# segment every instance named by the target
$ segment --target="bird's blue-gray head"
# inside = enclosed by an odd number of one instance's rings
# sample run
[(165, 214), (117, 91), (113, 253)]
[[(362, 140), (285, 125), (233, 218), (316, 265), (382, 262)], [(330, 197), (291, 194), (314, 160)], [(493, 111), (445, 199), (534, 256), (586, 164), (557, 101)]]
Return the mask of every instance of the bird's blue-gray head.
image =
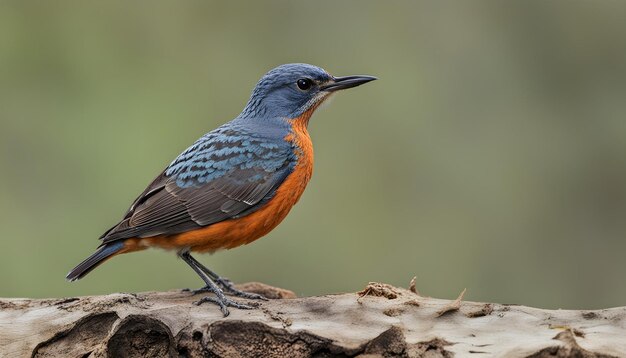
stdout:
[(251, 118), (264, 117), (297, 118), (310, 110), (314, 109), (333, 92), (358, 86), (376, 79), (371, 76), (357, 76), (335, 77), (324, 70), (312, 65), (295, 63), (282, 65), (271, 70), (260, 79), (252, 93), (251, 97), (239, 118)]

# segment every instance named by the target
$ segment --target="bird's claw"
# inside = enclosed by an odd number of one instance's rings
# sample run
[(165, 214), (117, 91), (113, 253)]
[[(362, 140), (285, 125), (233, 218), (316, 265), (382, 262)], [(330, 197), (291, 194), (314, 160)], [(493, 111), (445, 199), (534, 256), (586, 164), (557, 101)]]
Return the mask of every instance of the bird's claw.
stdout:
[(261, 300), (268, 301), (268, 299), (262, 295), (254, 293), (245, 292), (245, 291), (238, 290), (230, 280), (226, 278), (219, 278), (215, 283), (223, 288), (226, 292), (235, 296), (244, 298), (249, 299), (256, 299)]
[(247, 299), (255, 299), (259, 300), (268, 301), (269, 299), (262, 295), (254, 293), (249, 293), (247, 292), (234, 289), (233, 290), (227, 289), (226, 290), (227, 292), (237, 297), (239, 297)]
[[(219, 278), (214, 282), (223, 289), (225, 293), (230, 294), (234, 296), (243, 298), (248, 299), (256, 299), (266, 301), (269, 299), (264, 296), (259, 294), (242, 291), (237, 289), (232, 282), (232, 281), (226, 278)], [(182, 292), (190, 292), (194, 295), (199, 293), (208, 292), (214, 292), (209, 286), (206, 286), (201, 288), (193, 290), (188, 288), (182, 289)]]
[(227, 307), (233, 307), (239, 309), (253, 309), (259, 306), (257, 305), (252, 305), (242, 304), (225, 297), (219, 298), (218, 297), (206, 296), (193, 303), (198, 306), (206, 302), (210, 302), (219, 306), (221, 311), (226, 318), (230, 313)]

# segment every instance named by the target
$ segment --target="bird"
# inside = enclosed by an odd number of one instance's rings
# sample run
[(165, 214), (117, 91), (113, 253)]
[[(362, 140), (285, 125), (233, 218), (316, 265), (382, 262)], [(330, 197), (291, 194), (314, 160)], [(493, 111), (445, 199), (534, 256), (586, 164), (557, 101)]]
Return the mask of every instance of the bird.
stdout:
[(245, 107), (236, 118), (205, 134), (174, 159), (147, 187), (134, 201), (119, 222), (99, 237), (101, 242), (96, 251), (68, 273), (65, 279), (76, 282), (112, 256), (153, 248), (157, 248), (174, 251), (203, 281), (205, 286), (192, 293), (208, 292), (214, 294), (202, 298), (194, 304), (209, 302), (217, 305), (225, 317), (230, 313), (228, 307), (240, 309), (253, 309), (255, 304), (245, 304), (225, 296), (230, 295), (247, 299), (267, 299), (261, 295), (238, 290), (231, 281), (218, 275), (191, 256), (191, 252), (210, 253), (247, 244), (267, 234), (281, 222), (300, 198), (311, 177), (313, 169), (313, 145), (307, 129), (312, 114), (326, 100), (338, 91), (358, 86), (377, 79), (373, 76), (361, 75), (336, 77), (319, 67), (301, 63), (283, 64), (269, 71), (258, 81)]

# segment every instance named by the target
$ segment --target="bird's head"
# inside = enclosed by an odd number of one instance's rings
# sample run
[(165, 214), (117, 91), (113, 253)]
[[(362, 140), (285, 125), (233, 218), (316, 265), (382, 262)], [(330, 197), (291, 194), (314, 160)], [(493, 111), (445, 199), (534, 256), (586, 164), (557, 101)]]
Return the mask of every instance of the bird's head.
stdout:
[(354, 87), (377, 79), (371, 76), (357, 76), (335, 77), (319, 67), (306, 64), (285, 64), (272, 69), (260, 79), (252, 93), (251, 97), (240, 117), (265, 117), (298, 118), (306, 113), (310, 114), (315, 108), (336, 91)]

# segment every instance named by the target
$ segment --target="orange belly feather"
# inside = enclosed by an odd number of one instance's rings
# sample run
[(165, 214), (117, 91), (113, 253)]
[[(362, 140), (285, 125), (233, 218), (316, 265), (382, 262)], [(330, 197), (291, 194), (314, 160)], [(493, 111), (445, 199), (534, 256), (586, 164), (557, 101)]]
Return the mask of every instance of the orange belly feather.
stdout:
[(313, 168), (313, 149), (311, 140), (307, 130), (308, 121), (315, 108), (312, 108), (301, 116), (290, 120), (294, 131), (284, 139), (295, 144), (298, 149), (296, 153), (298, 160), (293, 172), (288, 175), (273, 197), (264, 206), (252, 213), (240, 218), (226, 220), (198, 229), (174, 235), (165, 235), (143, 238), (133, 238), (125, 240), (125, 247), (119, 253), (141, 250), (150, 247), (155, 247), (173, 250), (187, 249), (198, 252), (212, 252), (222, 249), (230, 249), (253, 241), (267, 234), (281, 222), (300, 198), (311, 177)]

